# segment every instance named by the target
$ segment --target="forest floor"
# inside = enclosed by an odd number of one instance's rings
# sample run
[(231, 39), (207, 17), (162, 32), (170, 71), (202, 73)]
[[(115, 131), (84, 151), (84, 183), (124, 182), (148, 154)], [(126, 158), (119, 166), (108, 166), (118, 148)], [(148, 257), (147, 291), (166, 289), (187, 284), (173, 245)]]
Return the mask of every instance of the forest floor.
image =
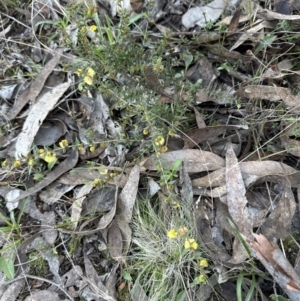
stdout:
[(14, 300), (159, 301), (191, 301), (222, 300), (239, 301), (300, 300), (300, 164), (300, 5), (297, 1), (201, 0), (109, 0), (73, 1), (42, 0), (22, 1), (0, 0), (0, 251), (0, 301)]

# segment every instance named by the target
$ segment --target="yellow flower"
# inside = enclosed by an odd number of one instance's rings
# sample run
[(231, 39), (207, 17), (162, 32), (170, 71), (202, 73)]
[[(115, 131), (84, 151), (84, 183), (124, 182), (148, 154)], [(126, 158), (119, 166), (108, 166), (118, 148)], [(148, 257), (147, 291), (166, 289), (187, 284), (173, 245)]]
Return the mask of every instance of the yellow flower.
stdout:
[(200, 275), (198, 278), (198, 279), (200, 283), (204, 283), (206, 280), (206, 279), (205, 275)]
[(84, 33), (88, 32), (87, 31), (86, 27), (85, 26), (81, 28), (81, 32)]
[(104, 168), (100, 168), (102, 169), (99, 169), (99, 173), (102, 175), (107, 175), (108, 174), (108, 170)]
[(148, 135), (149, 134), (149, 130), (148, 129), (144, 129), (143, 131), (143, 135)]
[(86, 84), (91, 85), (93, 84), (93, 78), (89, 76), (85, 76), (83, 80)]
[(76, 74), (79, 76), (81, 76), (83, 72), (83, 70), (81, 69), (77, 69), (75, 73)]
[(206, 259), (201, 259), (199, 263), (200, 267), (206, 268), (207, 266), (208, 268), (208, 263)]
[(92, 78), (94, 77), (95, 73), (95, 72), (92, 68), (88, 68), (87, 71), (87, 75)]
[(33, 158), (29, 158), (28, 160), (28, 164), (29, 166), (33, 166), (34, 164), (35, 163)]
[(93, 25), (88, 28), (93, 32), (95, 32), (97, 30), (97, 26), (95, 25)]
[(44, 160), (48, 163), (52, 163), (56, 161), (56, 154), (49, 151), (48, 151), (45, 156)]
[(155, 165), (155, 166), (157, 170), (161, 170), (162, 168), (161, 164), (159, 163)]
[(15, 167), (19, 167), (21, 164), (20, 160), (17, 160), (13, 162), (13, 166)]
[(175, 229), (171, 229), (167, 234), (168, 238), (172, 239), (177, 238), (178, 234), (176, 230)]
[(94, 152), (95, 150), (95, 146), (90, 146), (89, 150), (91, 151), (89, 152)]
[(181, 236), (185, 235), (188, 230), (187, 227), (180, 227), (178, 231), (178, 236)]
[(39, 149), (39, 154), (42, 155), (46, 152), (45, 151), (44, 149)]
[(190, 238), (186, 240), (184, 244), (184, 248), (186, 249), (193, 250), (197, 250), (198, 246), (198, 243), (194, 240), (196, 239)]
[(98, 8), (99, 7), (93, 7), (89, 8), (87, 14), (89, 15), (87, 16), (92, 16), (93, 14), (97, 12)]
[(165, 141), (164, 137), (160, 136), (158, 136), (156, 137), (154, 143), (155, 141), (155, 145), (159, 146), (163, 146), (165, 142)]
[(176, 201), (173, 201), (172, 203), (172, 207), (175, 209), (180, 208), (180, 203)]
[(163, 154), (164, 153), (168, 151), (168, 147), (166, 146), (162, 146), (160, 150)]
[(94, 187), (97, 186), (101, 185), (103, 182), (101, 179), (98, 178), (96, 179), (92, 182), (92, 184)]
[(164, 66), (162, 64), (162, 58), (158, 58), (154, 65), (153, 66), (153, 70), (158, 73), (159, 73), (163, 72), (164, 68)]
[(7, 165), (7, 160), (5, 159), (2, 163), (2, 167), (6, 167)]
[(80, 151), (84, 149), (84, 147), (81, 143), (78, 147), (79, 152)]
[(172, 184), (168, 184), (168, 188), (169, 190), (173, 190), (174, 189), (174, 185)]
[(68, 141), (65, 139), (59, 142), (59, 146), (62, 148), (64, 148), (68, 146)]
[(111, 172), (109, 175), (109, 178), (113, 178), (117, 175), (116, 174), (115, 172)]
[(173, 137), (175, 133), (173, 132), (175, 131), (170, 130), (168, 131), (168, 135), (172, 137), (172, 135)]

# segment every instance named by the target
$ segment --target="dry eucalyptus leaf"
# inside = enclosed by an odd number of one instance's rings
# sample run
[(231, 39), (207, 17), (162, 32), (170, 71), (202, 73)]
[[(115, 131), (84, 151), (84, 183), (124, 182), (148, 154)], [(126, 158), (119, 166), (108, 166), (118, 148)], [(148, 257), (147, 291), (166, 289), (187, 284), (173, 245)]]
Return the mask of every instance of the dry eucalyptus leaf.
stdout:
[(132, 301), (149, 301), (149, 298), (148, 298), (146, 293), (141, 285), (140, 286), (139, 279), (137, 279), (134, 283), (134, 284), (131, 290), (131, 295)]
[(291, 15), (293, 10), (293, 6), (294, 0), (274, 0), (274, 11), (278, 13), (287, 15)]
[(51, 271), (54, 276), (56, 281), (60, 281), (59, 270), (60, 264), (59, 259), (55, 251), (46, 243), (44, 239), (39, 236), (35, 238), (31, 244), (33, 248), (37, 250), (46, 261), (48, 262), (50, 271)]
[(25, 280), (23, 279), (19, 279), (21, 280), (17, 280), (11, 283), (2, 295), (0, 301), (13, 301), (18, 300), (18, 297), (25, 285)]
[(235, 237), (233, 242), (232, 251), (232, 255), (231, 259), (226, 262), (228, 263), (237, 264), (244, 263), (249, 257), (249, 256), (244, 246), (241, 242), (239, 238)]
[(116, 221), (122, 234), (124, 245), (124, 254), (126, 255), (128, 251), (131, 240), (132, 231), (129, 225), (131, 223), (134, 205), (136, 200), (139, 182), (140, 176), (140, 170), (139, 166), (134, 166), (129, 175), (128, 181), (119, 196), (117, 208)]
[(272, 86), (252, 85), (254, 86), (248, 86), (240, 88), (237, 92), (238, 96), (247, 98), (252, 99), (263, 99), (271, 101), (279, 101), (282, 99), (278, 94), (279, 91), (286, 92), (290, 90), (286, 88), (280, 88), (279, 87), (277, 92), (274, 86)]
[[(88, 281), (87, 282), (90, 289), (90, 290), (85, 292), (84, 294), (82, 291), (82, 296), (88, 299), (89, 300), (101, 301), (108, 300), (116, 300), (110, 298), (110, 294), (101, 280), (101, 279), (93, 265), (88, 257), (85, 254), (84, 259), (85, 273)], [(104, 298), (106, 299), (101, 299)]]
[(119, 227), (117, 222), (113, 222), (108, 229), (108, 233), (107, 237), (108, 241), (107, 246), (110, 256), (114, 259), (118, 261), (122, 258), (123, 243), (122, 238), (121, 231)]
[(76, 151), (72, 151), (68, 157), (62, 162), (52, 171), (42, 180), (34, 186), (30, 188), (26, 191), (24, 191), (17, 197), (12, 201), (14, 202), (18, 202), (26, 197), (27, 197), (41, 190), (46, 187), (67, 171), (71, 170), (77, 164), (78, 156), (78, 152)]
[(63, 284), (64, 282), (64, 287), (68, 288), (69, 287), (75, 285), (78, 280), (80, 280), (83, 274), (82, 268), (78, 265), (75, 265), (75, 266), (61, 277)]
[(27, 298), (23, 301), (36, 301), (40, 300), (47, 301), (59, 301), (70, 300), (68, 299), (62, 299), (60, 298), (58, 293), (52, 291), (46, 290), (42, 290), (38, 291), (35, 291), (30, 294), (30, 296), (26, 297)]
[(194, 83), (195, 83), (199, 80), (201, 80), (201, 85), (202, 89), (209, 88), (212, 82), (219, 76), (219, 72), (206, 57), (201, 57), (189, 68), (186, 74), (187, 78)]
[(227, 150), (226, 155), (226, 177), (227, 197), (227, 201), (228, 209), (233, 221), (237, 226), (240, 232), (250, 240), (253, 240), (252, 233), (252, 220), (247, 206), (246, 191), (242, 175), (237, 158), (232, 148), (231, 142), (227, 142), (226, 146)]
[(196, 122), (199, 129), (205, 128), (206, 126), (204, 119), (197, 108), (193, 106), (194, 114), (195, 112)]
[(150, 170), (157, 170), (157, 163), (159, 162), (162, 168), (171, 170), (173, 165), (175, 161), (180, 160), (184, 163), (187, 173), (194, 173), (204, 171), (215, 170), (221, 168), (225, 165), (224, 159), (210, 152), (198, 150), (190, 149), (184, 149), (186, 150), (181, 150), (164, 153), (158, 157), (154, 155), (151, 156), (144, 162), (143, 167)]
[(254, 238), (255, 236), (255, 241), (247, 241), (251, 249), (254, 256), (258, 258), (268, 271), (270, 275), (272, 275), (274, 279), (281, 287), (289, 297), (292, 301), (296, 301), (300, 300), (300, 281), (299, 277), (295, 272), (293, 268), (277, 245), (274, 243), (270, 243), (266, 237), (261, 234), (257, 234), (253, 233)]
[(82, 216), (82, 205), (84, 201), (90, 192), (93, 188), (93, 185), (90, 183), (81, 187), (78, 192), (74, 194), (75, 199), (72, 204), (71, 209), (71, 225), (72, 229), (76, 229), (77, 226)]
[(48, 146), (52, 145), (57, 142), (59, 138), (60, 138), (67, 132), (67, 128), (65, 124), (59, 120), (47, 120), (49, 121), (43, 123), (40, 127), (35, 137), (34, 138), (34, 144), (37, 145)]
[(185, 149), (193, 148), (196, 145), (202, 142), (207, 141), (211, 144), (220, 140), (218, 137), (221, 133), (222, 134), (228, 130), (248, 129), (248, 126), (242, 125), (224, 125), (220, 126), (217, 126), (205, 127), (193, 130), (187, 131), (183, 138), (185, 143), (184, 148)]
[[(268, 161), (254, 161), (240, 162), (239, 164), (243, 177), (246, 182), (246, 187), (257, 180), (261, 178), (265, 177), (269, 180), (276, 183), (281, 178), (285, 178), (292, 183), (291, 184), (292, 187), (297, 187), (300, 182), (299, 173), (297, 170), (283, 163), (279, 162), (272, 161), (266, 160)], [(215, 187), (221, 185), (225, 182), (225, 167), (215, 171), (206, 176), (193, 180), (192, 183), (193, 186), (204, 187)], [(276, 176), (275, 178), (271, 178), (271, 176)]]
[(41, 227), (44, 229), (46, 229), (42, 234), (45, 241), (49, 246), (54, 245), (55, 242), (57, 238), (58, 232), (58, 231), (54, 229), (48, 230), (50, 228), (54, 228), (56, 224), (56, 216), (54, 211), (43, 212), (43, 219), (41, 220), (42, 224)]
[(256, 33), (260, 32), (261, 30), (265, 28), (274, 29), (275, 27), (275, 25), (270, 22), (266, 21), (258, 20), (248, 29), (244, 31), (234, 44), (235, 45), (231, 46), (230, 51), (231, 51), (237, 48), (247, 40), (251, 40), (255, 43), (258, 43), (258, 39)]
[(272, 207), (275, 207), (265, 221), (261, 227), (261, 231), (263, 235), (267, 237), (269, 240), (273, 240), (274, 238), (283, 240), (287, 238), (291, 233), (291, 226), (292, 220), (296, 210), (296, 204), (293, 193), (290, 187), (286, 186), (280, 198), (277, 202), (273, 202)]
[(300, 20), (300, 15), (291, 15), (280, 13), (274, 12), (267, 9), (262, 9), (261, 7), (258, 11), (258, 17), (265, 19), (272, 20)]
[(193, 7), (189, 9), (188, 10), (182, 17), (182, 24), (188, 29), (197, 25), (201, 27), (205, 26), (208, 22), (215, 22), (219, 18), (226, 7), (227, 3), (227, 1), (223, 0), (215, 0), (205, 5), (207, 6), (197, 7)]
[(16, 100), (14, 105), (10, 111), (8, 115), (8, 119), (11, 120), (15, 118), (22, 109), (30, 100), (34, 102), (36, 98), (39, 94), (43, 88), (46, 81), (48, 77), (60, 60), (61, 56), (63, 52), (62, 48), (55, 51), (54, 56), (43, 68), (35, 80), (32, 82), (30, 84), (25, 90)]
[(140, 170), (138, 166), (134, 166), (129, 175), (128, 180), (125, 186), (120, 194), (118, 199), (118, 203), (117, 216), (125, 221), (125, 222), (130, 223), (132, 218), (132, 213), (136, 198), (140, 175)]
[(82, 216), (94, 216), (101, 213), (110, 211), (114, 205), (115, 201), (116, 191), (116, 187), (113, 185), (106, 185), (100, 189), (96, 189), (87, 195), (87, 197), (86, 202), (83, 203), (82, 208)]
[(299, 141), (295, 139), (289, 139), (288, 136), (284, 135), (282, 135), (281, 138), (282, 145), (284, 146), (289, 153), (297, 157), (300, 157), (300, 141)]
[(60, 84), (45, 94), (41, 97), (37, 99), (30, 110), (29, 114), (25, 121), (23, 125), (22, 131), (19, 135), (16, 142), (15, 147), (15, 158), (19, 158), (22, 156), (26, 157), (29, 153), (34, 139), (39, 129), (41, 124), (48, 114), (53, 108), (56, 103), (70, 86), (72, 81), (68, 80), (67, 82)]
[(130, 4), (134, 12), (139, 12), (141, 9), (143, 5), (144, 0), (130, 0)]
[(42, 191), (39, 195), (40, 200), (50, 205), (60, 200), (63, 195), (69, 191), (70, 191), (75, 187), (74, 185), (70, 185), (64, 184), (59, 183), (59, 180), (57, 180), (50, 184), (47, 188)]

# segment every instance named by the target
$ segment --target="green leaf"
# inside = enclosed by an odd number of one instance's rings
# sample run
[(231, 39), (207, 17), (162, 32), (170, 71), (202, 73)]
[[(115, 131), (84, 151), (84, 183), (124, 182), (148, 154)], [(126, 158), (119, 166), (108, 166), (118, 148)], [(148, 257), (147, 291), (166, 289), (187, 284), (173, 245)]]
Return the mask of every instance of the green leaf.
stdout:
[(244, 279), (243, 273), (240, 273), (237, 280), (236, 288), (237, 300), (239, 301), (243, 301), (242, 296), (242, 287), (243, 277)]
[(187, 70), (191, 63), (192, 63), (193, 59), (193, 55), (189, 53), (187, 53), (183, 55), (184, 60), (185, 64), (185, 69)]
[(39, 180), (43, 179), (44, 175), (41, 173), (36, 173), (33, 175), (33, 179), (36, 181), (40, 181)]
[(250, 288), (245, 299), (245, 301), (251, 301), (252, 299), (252, 298), (254, 291), (256, 283), (255, 276), (256, 275), (252, 274), (252, 279)]
[(42, 20), (38, 22), (35, 24), (35, 27), (37, 27), (37, 26), (45, 24), (56, 25), (58, 24), (58, 21), (48, 20)]
[(145, 16), (146, 16), (146, 13), (140, 13), (130, 18), (129, 21), (128, 25), (130, 25), (134, 23), (139, 20)]
[(0, 269), (5, 275), (7, 279), (8, 280), (12, 280), (14, 277), (15, 272), (14, 269), (14, 264), (11, 258), (6, 258), (5, 256), (1, 256), (0, 259)]
[(186, 291), (181, 291), (183, 292), (180, 292), (176, 298), (176, 301), (184, 301), (186, 296)]
[(131, 276), (128, 272), (124, 271), (123, 272), (123, 278), (128, 281), (132, 281), (132, 277)]
[(286, 299), (285, 297), (278, 295), (273, 294), (269, 296), (271, 297), (270, 298), (275, 301), (290, 301), (290, 299)]
[(182, 164), (182, 160), (178, 160), (180, 159), (176, 160), (173, 164), (172, 169), (173, 171), (177, 171), (181, 164)]

